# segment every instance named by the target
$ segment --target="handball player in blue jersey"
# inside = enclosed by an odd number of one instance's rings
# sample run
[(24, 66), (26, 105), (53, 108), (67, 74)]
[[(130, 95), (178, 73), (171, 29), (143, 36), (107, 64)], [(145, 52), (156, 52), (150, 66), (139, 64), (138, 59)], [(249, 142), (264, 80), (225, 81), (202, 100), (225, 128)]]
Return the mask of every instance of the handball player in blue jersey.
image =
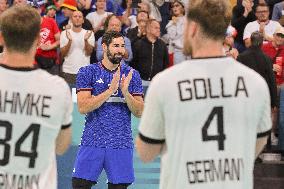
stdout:
[(73, 189), (90, 189), (96, 182), (103, 169), (105, 170), (108, 180), (108, 189), (126, 189), (130, 184), (134, 182), (133, 155), (133, 143), (131, 127), (131, 113), (137, 117), (141, 116), (144, 107), (142, 82), (138, 72), (125, 64), (121, 63), (125, 51), (125, 44), (123, 36), (119, 33), (111, 31), (104, 34), (102, 41), (102, 45), (104, 53), (102, 61), (82, 68), (78, 71), (76, 84), (77, 90), (77, 99), (79, 112), (86, 115), (85, 125), (79, 149), (75, 163), (72, 177), (72, 183)]

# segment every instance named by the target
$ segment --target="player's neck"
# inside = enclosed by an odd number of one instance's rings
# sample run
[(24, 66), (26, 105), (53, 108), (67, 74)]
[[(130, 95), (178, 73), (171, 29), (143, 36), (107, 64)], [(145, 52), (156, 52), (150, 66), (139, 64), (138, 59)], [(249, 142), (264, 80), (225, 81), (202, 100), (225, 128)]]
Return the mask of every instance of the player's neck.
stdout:
[(110, 71), (117, 69), (117, 68), (119, 65), (120, 64), (115, 64), (111, 63), (108, 59), (104, 58), (102, 61), (102, 63), (106, 69), (107, 67), (108, 70), (112, 70)]
[(15, 52), (4, 52), (3, 57), (1, 59), (1, 63), (7, 65), (7, 66), (16, 68), (21, 67), (34, 67), (34, 56), (29, 53), (30, 54), (26, 54)]
[(222, 43), (216, 43), (216, 41), (212, 41), (208, 40), (198, 47), (197, 48), (193, 48), (192, 54), (192, 58), (205, 58), (214, 57), (225, 56), (223, 49), (223, 47)]

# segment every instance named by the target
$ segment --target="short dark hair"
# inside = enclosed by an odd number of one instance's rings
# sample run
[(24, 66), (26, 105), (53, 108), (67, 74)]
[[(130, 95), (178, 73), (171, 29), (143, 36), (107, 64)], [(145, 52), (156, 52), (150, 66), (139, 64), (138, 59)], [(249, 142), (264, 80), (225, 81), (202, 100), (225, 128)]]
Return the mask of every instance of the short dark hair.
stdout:
[(258, 31), (256, 31), (252, 33), (250, 38), (251, 40), (251, 46), (254, 47), (261, 47), (263, 43), (264, 38), (263, 34)]
[(256, 9), (259, 7), (267, 7), (267, 8), (269, 12), (269, 6), (265, 3), (260, 3), (256, 5)]
[(38, 12), (33, 8), (27, 5), (17, 5), (13, 6), (2, 13), (0, 17), (0, 29), (4, 39), (5, 44), (5, 48), (9, 51), (14, 51), (23, 53), (27, 53), (31, 48), (36, 39), (39, 37), (41, 18)]
[(228, 0), (190, 0), (189, 3), (188, 8), (187, 19), (190, 21), (194, 21), (198, 23), (201, 27), (203, 33), (206, 37), (217, 40), (223, 40), (228, 26), (231, 20), (231, 8)]
[(108, 46), (110, 45), (111, 42), (112, 44), (113, 39), (121, 37), (123, 38), (123, 35), (121, 33), (114, 31), (109, 31), (105, 33), (102, 38), (102, 44), (104, 44)]

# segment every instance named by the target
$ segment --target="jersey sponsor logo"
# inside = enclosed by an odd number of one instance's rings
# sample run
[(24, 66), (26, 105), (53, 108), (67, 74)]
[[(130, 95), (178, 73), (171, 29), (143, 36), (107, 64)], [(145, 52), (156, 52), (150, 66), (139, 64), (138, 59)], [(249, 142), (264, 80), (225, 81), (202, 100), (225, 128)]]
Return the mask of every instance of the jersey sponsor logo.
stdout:
[(95, 82), (98, 83), (102, 83), (103, 84), (104, 82), (101, 77), (100, 79)]
[(0, 112), (15, 114), (23, 114), (31, 116), (36, 116), (40, 117), (49, 118), (50, 116), (48, 112), (50, 108), (50, 102), (52, 98), (51, 96), (28, 93), (24, 95), (19, 92), (11, 91), (1, 91), (0, 89)]
[(39, 186), (40, 174), (29, 175), (19, 174), (14, 174), (0, 173), (0, 188), (3, 189), (40, 189)]
[[(206, 99), (231, 98), (235, 97), (236, 98), (240, 96), (247, 97), (249, 96), (245, 81), (245, 80), (242, 76), (238, 76), (235, 81), (235, 82), (230, 81), (230, 83), (226, 83), (226, 80), (222, 77), (217, 80), (213, 80), (210, 78), (205, 79), (203, 78), (199, 78), (183, 80), (178, 82), (178, 87), (180, 99), (182, 101), (189, 101), (194, 99), (199, 100)], [(230, 85), (234, 86), (234, 90), (230, 91), (226, 90), (226, 85)], [(218, 86), (216, 87), (212, 88), (214, 87), (212, 86)]]
[(117, 97), (111, 97), (105, 102), (109, 102), (122, 103), (126, 103), (125, 98)]
[(242, 158), (224, 158), (226, 159), (222, 159), (214, 160), (212, 159), (210, 160), (190, 161), (186, 163), (186, 168), (188, 176), (188, 180), (189, 184), (194, 184), (211, 182), (224, 181), (240, 181), (243, 171), (244, 166)]

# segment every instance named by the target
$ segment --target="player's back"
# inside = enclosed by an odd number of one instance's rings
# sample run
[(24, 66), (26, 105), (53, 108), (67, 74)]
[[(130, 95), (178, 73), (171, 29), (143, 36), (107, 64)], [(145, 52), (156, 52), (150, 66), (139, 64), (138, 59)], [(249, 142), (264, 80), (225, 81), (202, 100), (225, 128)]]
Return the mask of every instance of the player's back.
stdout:
[(270, 119), (270, 102), (268, 89), (264, 80), (255, 72), (238, 63), (231, 58), (196, 59), (185, 62), (170, 69), (158, 75), (151, 84), (153, 89), (159, 90), (159, 104), (163, 112), (165, 129), (165, 134), (167, 149), (162, 158), (161, 189), (181, 188), (200, 189), (235, 188), (252, 189), (252, 179), (255, 148), (257, 133), (261, 134), (269, 130), (271, 126)]
[(2, 65), (0, 68), (0, 146), (0, 175), (1, 185), (5, 188), (11, 188), (15, 189), (22, 188), (33, 189), (37, 188), (44, 189), (56, 189), (56, 175), (55, 148), (55, 140), (60, 130), (62, 125), (71, 123), (72, 102), (70, 96), (70, 91), (68, 85), (62, 79), (57, 76), (53, 76), (45, 71), (39, 69), (31, 70), (25, 68), (21, 69), (13, 69)]

